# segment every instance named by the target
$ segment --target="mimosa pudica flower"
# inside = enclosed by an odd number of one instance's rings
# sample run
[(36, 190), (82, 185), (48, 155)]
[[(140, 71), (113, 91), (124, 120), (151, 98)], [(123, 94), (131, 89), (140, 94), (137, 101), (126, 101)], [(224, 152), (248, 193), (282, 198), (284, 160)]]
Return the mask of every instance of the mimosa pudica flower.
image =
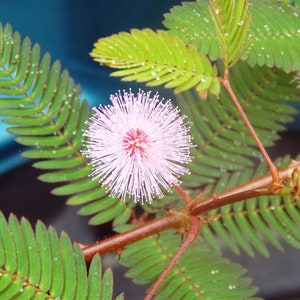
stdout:
[(184, 116), (180, 116), (179, 109), (172, 106), (171, 101), (160, 100), (158, 93), (151, 97), (151, 93), (140, 91), (136, 94), (123, 91), (111, 96), (111, 105), (103, 106), (101, 105), (97, 108), (93, 108), (93, 115), (87, 122), (88, 127), (83, 134), (88, 138), (84, 143), (86, 148), (83, 152), (89, 160), (93, 168), (91, 176), (99, 181), (102, 185), (106, 187), (111, 196), (117, 196), (124, 201), (128, 196), (136, 202), (151, 202), (154, 197), (162, 197), (165, 191), (170, 192), (172, 185), (179, 185), (179, 176), (189, 172), (185, 165), (191, 161), (190, 150), (193, 146), (189, 132), (189, 127)]

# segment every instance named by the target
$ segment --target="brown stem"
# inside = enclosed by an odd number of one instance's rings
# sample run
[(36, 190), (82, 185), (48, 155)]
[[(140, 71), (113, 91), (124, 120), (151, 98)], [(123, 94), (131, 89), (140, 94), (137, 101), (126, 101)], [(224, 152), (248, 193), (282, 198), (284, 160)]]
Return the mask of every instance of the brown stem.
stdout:
[(179, 212), (169, 212), (166, 216), (156, 220), (150, 221), (144, 225), (139, 227), (117, 235), (111, 237), (99, 242), (87, 246), (82, 249), (84, 256), (86, 261), (90, 261), (93, 257), (97, 253), (101, 255), (111, 252), (117, 252), (123, 249), (123, 247), (134, 242), (155, 234), (159, 233), (165, 230), (172, 228), (178, 228), (185, 227), (187, 220), (186, 221), (187, 216)]
[(181, 196), (184, 201), (185, 201), (186, 205), (188, 205), (192, 203), (192, 200), (188, 194), (178, 185), (174, 185), (174, 189), (178, 191), (178, 192)]
[(145, 296), (144, 300), (151, 300), (152, 298), (156, 293), (161, 284), (175, 265), (179, 259), (183, 254), (185, 251), (193, 242), (197, 237), (200, 229), (200, 220), (196, 217), (191, 216), (189, 219), (189, 229), (185, 238), (179, 249), (177, 251), (163, 271), (154, 283), (147, 292), (146, 296)]
[(231, 87), (230, 83), (228, 79), (228, 69), (224, 77), (219, 79), (221, 83), (228, 93), (237, 109), (242, 118), (249, 130), (258, 147), (266, 161), (273, 179), (274, 186), (276, 189), (276, 185), (279, 184), (279, 180), (278, 171), (272, 160), (268, 154), (262, 143), (256, 133), (246, 114), (243, 109), (238, 100), (234, 92)]
[[(274, 194), (273, 187), (273, 183), (271, 175), (267, 175), (247, 183), (208, 198), (204, 200), (199, 199), (180, 211), (171, 211), (164, 217), (149, 222), (142, 226), (120, 234), (118, 234), (102, 241), (87, 246), (83, 248), (83, 253), (86, 261), (90, 261), (95, 254), (103, 254), (111, 252), (117, 252), (123, 249), (127, 245), (147, 237), (161, 232), (168, 229), (173, 228), (180, 229), (185, 228), (189, 221), (190, 216), (197, 216), (219, 207), (258, 196), (270, 194)], [(285, 178), (291, 177), (295, 168), (300, 166), (300, 162), (292, 161), (288, 167), (279, 171), (279, 179), (282, 180)]]
[[(189, 208), (189, 211), (191, 215), (197, 216), (207, 212), (213, 209), (222, 207), (222, 206), (245, 200), (259, 196), (268, 195), (274, 195), (273, 182), (272, 175), (268, 174), (229, 190), (223, 192), (217, 195), (214, 195), (204, 200), (195, 201)], [(291, 177), (293, 172), (296, 167), (300, 166), (300, 162), (295, 161), (291, 161), (290, 165), (286, 168), (279, 170), (278, 175), (279, 180), (282, 181), (287, 178)]]

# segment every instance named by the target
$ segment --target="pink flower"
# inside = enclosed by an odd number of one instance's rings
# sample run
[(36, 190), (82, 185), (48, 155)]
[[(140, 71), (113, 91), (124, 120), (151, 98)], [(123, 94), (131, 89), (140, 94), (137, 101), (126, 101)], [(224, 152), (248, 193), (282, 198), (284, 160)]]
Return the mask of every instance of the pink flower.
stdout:
[(130, 92), (119, 93), (111, 96), (112, 105), (93, 108), (94, 114), (87, 122), (88, 127), (84, 134), (88, 138), (84, 143), (86, 148), (83, 152), (90, 160), (93, 170), (91, 176), (99, 179), (102, 185), (106, 187), (111, 196), (118, 196), (124, 201), (127, 195), (137, 202), (150, 202), (155, 196), (162, 197), (163, 191), (170, 191), (171, 187), (179, 184), (178, 177), (189, 170), (183, 165), (191, 161), (191, 157), (189, 151), (192, 146), (191, 139), (188, 133), (189, 128), (184, 121), (184, 117), (179, 115), (179, 109), (172, 107), (170, 100), (165, 102), (161, 101), (158, 94), (151, 97), (150, 92), (146, 93), (139, 91), (136, 95)]

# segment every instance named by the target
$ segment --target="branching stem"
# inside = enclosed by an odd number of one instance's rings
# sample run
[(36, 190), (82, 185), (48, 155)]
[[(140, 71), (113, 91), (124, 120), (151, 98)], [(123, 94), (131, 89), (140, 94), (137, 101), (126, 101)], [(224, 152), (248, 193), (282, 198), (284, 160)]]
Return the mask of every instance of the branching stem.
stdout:
[(231, 98), (234, 104), (246, 125), (250, 132), (258, 147), (266, 161), (273, 179), (274, 187), (276, 188), (279, 184), (279, 178), (278, 171), (272, 160), (268, 154), (261, 141), (260, 140), (253, 127), (242, 107), (239, 102), (234, 92), (231, 87), (230, 82), (228, 79), (228, 70), (225, 70), (224, 77), (225, 78), (219, 78), (220, 82), (226, 90)]
[[(241, 201), (264, 195), (274, 195), (273, 183), (273, 179), (270, 174), (265, 176), (261, 177), (229, 190), (223, 192), (217, 195), (214, 195), (204, 200), (196, 201), (189, 207), (190, 214), (196, 216), (203, 214), (213, 209), (219, 208), (228, 204), (232, 204)], [(289, 178), (292, 178), (294, 170), (300, 166), (300, 162), (292, 160), (290, 164), (287, 168), (281, 169), (278, 173), (280, 182), (289, 180)]]
[[(196, 217), (213, 209), (219, 208), (225, 205), (230, 204), (255, 197), (265, 195), (274, 195), (273, 182), (273, 177), (269, 174), (244, 184), (205, 199), (198, 199), (179, 211), (171, 211), (164, 217), (150, 221), (139, 227), (131, 230), (111, 237), (102, 241), (86, 246), (82, 248), (84, 256), (86, 261), (90, 261), (95, 254), (103, 254), (121, 251), (125, 246), (152, 235), (157, 234), (171, 228), (179, 229), (186, 228), (188, 225), (192, 216)], [(282, 181), (292, 177), (292, 174), (295, 168), (300, 167), (300, 162), (292, 161), (288, 167), (278, 171), (279, 180)]]
[(161, 284), (175, 265), (180, 258), (188, 247), (190, 246), (197, 237), (199, 233), (200, 227), (200, 220), (196, 217), (190, 217), (189, 220), (189, 228), (186, 236), (182, 244), (163, 271), (154, 283), (147, 292), (146, 296), (145, 296), (144, 300), (151, 300), (152, 298), (156, 293)]
[(102, 241), (83, 247), (83, 253), (86, 261), (90, 261), (93, 257), (97, 253), (101, 255), (112, 252), (118, 252), (122, 250), (126, 245), (131, 244), (137, 241), (147, 237), (161, 232), (171, 228), (185, 228), (187, 221), (187, 216), (179, 212), (169, 212), (166, 216), (161, 218), (150, 221), (145, 224), (141, 226), (123, 233), (115, 235)]

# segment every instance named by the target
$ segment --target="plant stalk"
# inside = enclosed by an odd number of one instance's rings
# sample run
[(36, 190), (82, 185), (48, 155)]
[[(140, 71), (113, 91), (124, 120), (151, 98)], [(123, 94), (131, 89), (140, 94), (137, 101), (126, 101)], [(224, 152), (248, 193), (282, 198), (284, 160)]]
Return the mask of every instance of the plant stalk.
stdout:
[(199, 233), (200, 229), (200, 223), (201, 221), (196, 217), (190, 217), (189, 220), (189, 228), (185, 238), (183, 242), (180, 247), (175, 254), (163, 271), (150, 288), (147, 292), (146, 296), (143, 300), (151, 300), (164, 280), (176, 264), (177, 262), (186, 250), (196, 239)]
[(232, 88), (228, 79), (228, 69), (225, 73), (225, 74), (224, 78), (219, 78), (220, 82), (226, 90), (231, 98), (234, 104), (246, 125), (249, 130), (259, 149), (266, 161), (273, 179), (274, 187), (277, 188), (279, 184), (279, 178), (278, 171), (272, 160), (266, 150), (255, 131), (252, 125), (243, 109), (238, 100)]
[[(190, 214), (196, 216), (203, 214), (209, 211), (226, 205), (260, 196), (267, 195), (275, 195), (273, 185), (273, 178), (271, 174), (268, 174), (236, 187), (223, 192), (217, 195), (214, 195), (204, 200), (195, 201), (189, 208)], [(285, 168), (278, 171), (278, 178), (280, 182), (284, 182), (292, 178), (293, 171), (300, 166), (300, 162), (298, 161), (292, 160), (289, 166)]]
[(114, 236), (108, 238), (102, 241), (83, 247), (82, 250), (86, 261), (90, 261), (96, 253), (101, 255), (112, 252), (120, 252), (126, 245), (131, 244), (137, 241), (166, 230), (172, 228), (179, 228), (186, 227), (187, 217), (183, 214), (179, 212), (174, 212), (170, 211), (166, 216), (150, 221), (143, 225), (123, 233), (118, 234)]
[[(249, 199), (255, 197), (265, 195), (274, 195), (273, 182), (273, 177), (269, 174), (246, 183), (203, 200), (200, 199), (192, 202), (192, 203), (179, 211), (169, 211), (166, 216), (150, 221), (143, 225), (134, 229), (116, 235), (99, 242), (83, 247), (82, 250), (86, 261), (90, 261), (94, 255), (98, 253), (101, 255), (112, 252), (120, 252), (124, 247), (137, 241), (169, 229), (174, 228), (180, 230), (186, 228), (190, 221), (190, 216), (199, 216), (213, 209), (219, 208), (225, 205)], [(279, 170), (278, 174), (280, 181), (284, 181), (287, 179), (292, 177), (293, 172), (296, 167), (300, 167), (300, 162), (296, 161), (292, 161), (290, 165), (286, 168)]]

